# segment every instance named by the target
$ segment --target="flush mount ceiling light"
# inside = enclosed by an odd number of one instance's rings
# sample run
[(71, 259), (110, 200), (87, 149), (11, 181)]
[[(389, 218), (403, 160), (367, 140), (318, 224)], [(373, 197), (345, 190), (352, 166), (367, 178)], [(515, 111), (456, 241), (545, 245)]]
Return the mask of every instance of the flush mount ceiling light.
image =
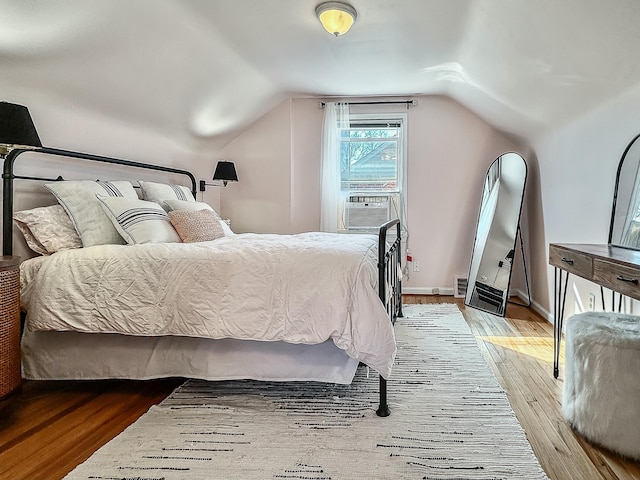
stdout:
[(344, 34), (351, 28), (357, 17), (357, 11), (350, 5), (345, 3), (332, 1), (322, 3), (317, 6), (315, 12), (326, 31), (337, 37)]

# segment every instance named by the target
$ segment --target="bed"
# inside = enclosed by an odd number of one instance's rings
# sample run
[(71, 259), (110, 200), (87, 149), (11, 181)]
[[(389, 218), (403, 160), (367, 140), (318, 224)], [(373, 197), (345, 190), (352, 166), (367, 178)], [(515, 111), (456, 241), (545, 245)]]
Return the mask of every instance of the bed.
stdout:
[[(3, 255), (13, 255), (14, 180), (44, 180), (81, 236), (81, 248), (62, 248), (54, 253), (24, 260), (21, 265), (21, 298), (25, 321), (22, 340), (23, 376), (29, 379), (80, 379), (184, 377), (217, 380), (311, 381), (350, 384), (360, 363), (380, 374), (380, 402), (377, 412), (381, 417), (389, 414), (386, 389), (396, 352), (393, 323), (401, 312), (400, 223), (395, 219), (380, 227), (378, 235), (357, 235), (311, 232), (294, 235), (257, 234), (234, 234), (211, 209), (197, 208), (195, 176), (185, 170), (50, 148), (11, 151), (5, 160), (3, 175)], [(170, 185), (178, 197), (164, 200), (159, 192), (169, 192), (164, 185), (139, 181), (143, 193), (130, 194), (126, 182), (91, 182), (88, 188), (111, 191), (112, 199), (99, 194), (76, 200), (78, 185), (58, 178), (27, 177), (14, 174), (16, 158), (27, 151), (80, 161), (109, 163), (128, 168), (159, 171), (185, 179), (190, 186)], [(119, 241), (96, 241), (91, 235), (96, 213), (77, 213), (95, 198), (116, 229)], [(198, 237), (202, 224), (216, 231), (213, 237)], [(161, 241), (157, 241), (158, 225), (162, 223)], [(155, 241), (144, 237), (152, 230)], [(166, 222), (167, 208), (171, 223)]]

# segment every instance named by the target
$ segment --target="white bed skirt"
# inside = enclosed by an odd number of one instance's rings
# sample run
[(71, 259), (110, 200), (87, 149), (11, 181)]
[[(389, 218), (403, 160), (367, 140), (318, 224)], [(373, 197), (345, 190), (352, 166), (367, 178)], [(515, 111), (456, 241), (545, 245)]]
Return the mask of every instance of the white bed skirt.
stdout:
[(157, 337), (139, 337), (114, 334), (92, 334), (72, 332), (33, 332), (26, 330), (22, 340), (22, 366), (24, 378), (36, 380), (105, 379), (148, 379), (170, 377), (179, 377), (216, 380), (252, 379), (266, 381), (315, 381), (342, 384), (351, 383), (359, 362), (351, 358), (329, 341), (316, 345), (291, 344), (282, 342), (265, 342), (228, 339), (216, 340), (199, 338), (171, 336)]

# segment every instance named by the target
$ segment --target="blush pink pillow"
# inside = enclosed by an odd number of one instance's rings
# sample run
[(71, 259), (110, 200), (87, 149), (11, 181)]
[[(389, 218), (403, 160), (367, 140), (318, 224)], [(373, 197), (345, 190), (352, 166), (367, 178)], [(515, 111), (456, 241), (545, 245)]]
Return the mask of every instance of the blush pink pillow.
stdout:
[(214, 211), (204, 209), (195, 211), (181, 210), (176, 210), (168, 212), (171, 223), (178, 234), (184, 243), (190, 243), (208, 241), (221, 237), (225, 235), (217, 215)]

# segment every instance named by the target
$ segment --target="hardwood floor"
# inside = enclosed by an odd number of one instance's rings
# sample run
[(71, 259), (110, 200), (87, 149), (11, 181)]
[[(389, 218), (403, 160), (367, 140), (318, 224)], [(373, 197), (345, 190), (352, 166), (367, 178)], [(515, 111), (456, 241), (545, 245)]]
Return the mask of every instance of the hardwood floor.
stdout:
[[(20, 391), (0, 404), (0, 480), (58, 480), (134, 421), (150, 407), (165, 398), (183, 380), (168, 379), (155, 381), (52, 382), (26, 381)], [(445, 296), (407, 296), (404, 303), (457, 303), (478, 340), (481, 351), (504, 389), (533, 449), (550, 478), (554, 480), (615, 480), (640, 479), (640, 463), (627, 461), (602, 449), (590, 445), (574, 433), (561, 416), (560, 409), (562, 395), (563, 369), (557, 381), (552, 376), (552, 326), (531, 309), (509, 304), (506, 318), (500, 318), (464, 306), (460, 300)]]
[(507, 394), (513, 409), (524, 430), (533, 450), (551, 480), (618, 480), (640, 479), (640, 463), (626, 460), (605, 450), (591, 445), (572, 431), (560, 412), (564, 374), (562, 355), (559, 379), (553, 379), (553, 326), (532, 309), (512, 304), (507, 306), (507, 318), (501, 318), (464, 306), (462, 300), (443, 296), (407, 296), (403, 303), (427, 303), (454, 302), (458, 305), (477, 340), (484, 357)]
[(54, 480), (62, 478), (77, 465), (83, 462), (96, 450), (126, 428), (153, 405), (165, 398), (182, 380), (171, 379), (155, 381), (87, 381), (83, 382), (27, 381), (18, 392), (0, 404), (0, 480)]

